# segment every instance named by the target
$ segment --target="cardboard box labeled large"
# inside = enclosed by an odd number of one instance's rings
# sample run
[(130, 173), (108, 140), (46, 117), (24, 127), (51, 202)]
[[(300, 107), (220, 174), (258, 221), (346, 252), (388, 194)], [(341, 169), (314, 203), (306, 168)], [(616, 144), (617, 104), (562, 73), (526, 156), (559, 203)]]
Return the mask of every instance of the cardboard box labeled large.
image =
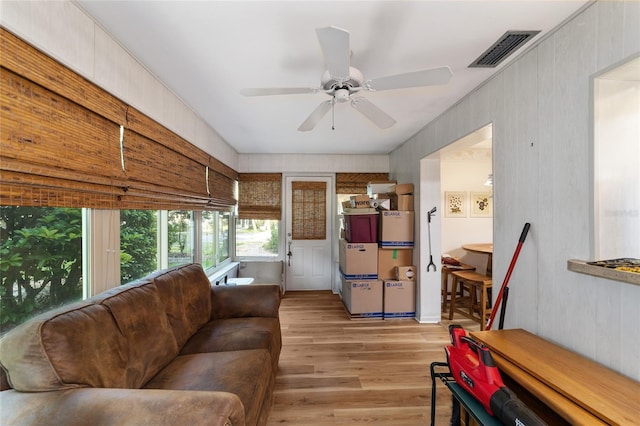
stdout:
[(395, 279), (395, 268), (398, 266), (411, 266), (413, 263), (413, 250), (404, 248), (403, 249), (393, 248), (378, 248), (378, 279)]
[(378, 247), (377, 243), (350, 243), (342, 239), (339, 242), (339, 265), (341, 274), (348, 279), (378, 279), (377, 263), (378, 259)]
[(380, 246), (384, 248), (397, 247), (406, 247), (410, 248), (414, 246), (414, 211), (391, 211), (384, 211), (380, 212), (379, 224), (380, 230), (378, 234), (378, 238), (380, 242)]
[(348, 280), (342, 277), (342, 296), (344, 304), (351, 317), (382, 317), (383, 313), (383, 289), (381, 280)]
[(415, 317), (415, 291), (416, 283), (413, 281), (406, 281), (384, 280), (384, 293), (383, 318), (411, 318)]

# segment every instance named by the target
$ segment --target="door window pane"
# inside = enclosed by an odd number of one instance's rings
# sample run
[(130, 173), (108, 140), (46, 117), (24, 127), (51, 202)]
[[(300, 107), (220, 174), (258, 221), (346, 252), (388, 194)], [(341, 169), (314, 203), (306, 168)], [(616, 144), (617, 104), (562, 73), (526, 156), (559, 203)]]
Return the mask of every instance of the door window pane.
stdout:
[(321, 240), (326, 239), (326, 182), (310, 182), (298, 181), (292, 183), (292, 238), (298, 240)]
[(2, 288), (0, 290), (0, 334), (5, 332), (39, 313), (82, 299), (83, 291), (82, 272), (82, 210), (65, 208), (0, 206), (0, 268)]
[(126, 283), (141, 278), (158, 269), (158, 231), (157, 227), (158, 221), (158, 215), (157, 211), (145, 210), (120, 210), (120, 242), (121, 282)]
[(168, 212), (168, 268), (193, 262), (193, 212), (178, 210)]

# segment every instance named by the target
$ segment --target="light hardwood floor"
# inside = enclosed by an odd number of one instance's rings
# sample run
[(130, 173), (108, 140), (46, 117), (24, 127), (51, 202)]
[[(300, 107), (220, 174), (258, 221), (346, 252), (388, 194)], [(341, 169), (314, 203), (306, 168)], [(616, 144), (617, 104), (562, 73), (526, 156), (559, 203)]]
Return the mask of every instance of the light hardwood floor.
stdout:
[[(428, 425), (430, 421), (431, 385), (428, 366), (434, 361), (445, 361), (444, 347), (449, 341), (446, 320), (441, 324), (420, 324), (413, 319), (348, 319), (339, 296), (328, 292), (287, 292), (282, 301), (280, 312), (283, 340), (279, 370), (276, 381), (274, 402), (268, 422), (269, 426), (281, 424), (296, 425)], [(436, 415), (436, 425), (449, 425), (450, 409), (450, 396), (442, 383), (438, 383)], [(467, 319), (453, 319), (468, 330), (479, 330), (479, 324)]]

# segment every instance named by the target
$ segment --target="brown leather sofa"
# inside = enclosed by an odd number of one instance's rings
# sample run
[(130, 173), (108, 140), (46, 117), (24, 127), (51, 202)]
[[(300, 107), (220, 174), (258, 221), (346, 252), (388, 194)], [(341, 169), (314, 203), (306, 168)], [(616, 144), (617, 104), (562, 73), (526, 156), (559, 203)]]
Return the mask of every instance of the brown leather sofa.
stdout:
[(279, 286), (212, 286), (200, 265), (191, 264), (153, 274), (136, 282), (112, 289), (89, 299), (41, 315), (12, 330), (0, 340), (0, 362), (5, 390), (0, 393), (0, 425), (199, 425), (265, 425), (271, 405), (281, 345), (281, 332), (279, 319), (280, 291)]

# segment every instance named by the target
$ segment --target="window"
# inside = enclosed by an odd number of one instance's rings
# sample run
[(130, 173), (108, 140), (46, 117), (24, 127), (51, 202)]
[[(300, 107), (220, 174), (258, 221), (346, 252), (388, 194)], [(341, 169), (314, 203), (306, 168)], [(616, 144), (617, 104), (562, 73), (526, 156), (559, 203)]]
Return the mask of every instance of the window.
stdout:
[(202, 250), (202, 265), (205, 270), (216, 265), (216, 249), (215, 240), (217, 224), (215, 212), (209, 211), (204, 211), (202, 214), (202, 229), (201, 236), (202, 240), (201, 244)]
[(167, 233), (168, 241), (168, 268), (193, 262), (194, 258), (193, 245), (193, 237), (194, 231), (193, 212), (182, 210), (168, 211)]
[(244, 219), (238, 219), (236, 223), (236, 256), (241, 257), (255, 257), (259, 256), (272, 257), (278, 257), (280, 221), (274, 220)]
[(82, 248), (82, 210), (68, 208), (0, 206), (0, 268), (2, 285), (0, 303), (0, 333), (4, 333), (15, 326), (40, 313), (82, 298), (83, 293)]
[(202, 211), (202, 218), (201, 246), (202, 256), (202, 265), (205, 270), (217, 266), (229, 258), (230, 231), (229, 227), (230, 217), (230, 212)]
[(158, 269), (159, 269), (158, 252), (158, 212), (151, 210), (120, 210), (120, 238), (121, 282), (126, 283), (141, 278)]
[(236, 222), (236, 257), (278, 257), (281, 208), (281, 190), (282, 175), (278, 173), (244, 173), (238, 175), (238, 218)]

